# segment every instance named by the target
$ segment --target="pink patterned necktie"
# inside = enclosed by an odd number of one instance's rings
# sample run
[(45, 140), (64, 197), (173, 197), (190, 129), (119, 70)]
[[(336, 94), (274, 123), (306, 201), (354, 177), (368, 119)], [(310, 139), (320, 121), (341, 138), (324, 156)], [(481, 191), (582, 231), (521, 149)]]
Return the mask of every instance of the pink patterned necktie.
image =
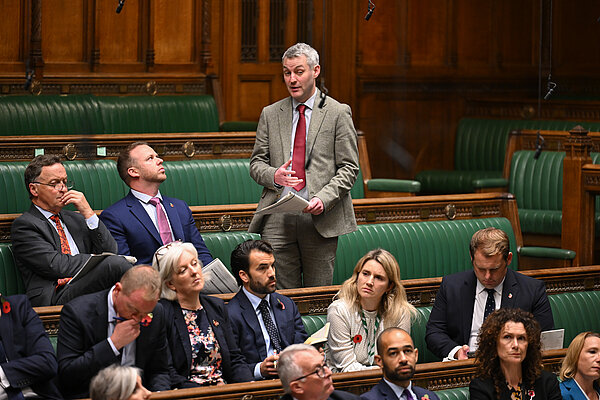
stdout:
[(163, 209), (160, 205), (160, 198), (154, 197), (148, 201), (156, 207), (157, 213), (157, 219), (160, 236), (164, 246), (172, 241), (172, 237), (167, 217)]
[(299, 191), (304, 188), (306, 183), (304, 165), (305, 167), (306, 139), (306, 123), (304, 111), (307, 105), (301, 104), (297, 106), (299, 114), (299, 118), (296, 129), (294, 143), (292, 162), (292, 168), (295, 172), (295, 177), (304, 180), (293, 188), (297, 191)]

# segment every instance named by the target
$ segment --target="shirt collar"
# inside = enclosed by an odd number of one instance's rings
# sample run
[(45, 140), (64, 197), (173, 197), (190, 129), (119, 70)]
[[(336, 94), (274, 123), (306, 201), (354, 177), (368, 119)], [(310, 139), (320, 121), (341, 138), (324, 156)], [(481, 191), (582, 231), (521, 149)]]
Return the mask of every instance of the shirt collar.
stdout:
[[(250, 292), (244, 287), (242, 285), (242, 289), (245, 294), (255, 310), (256, 312), (256, 310), (263, 299), (255, 295)], [(270, 303), (270, 294), (268, 294), (264, 297), (264, 301), (265, 299), (269, 305)]]
[(114, 284), (110, 290), (109, 290), (107, 299), (108, 307), (108, 322), (111, 323), (115, 321), (114, 318), (118, 316), (114, 308), (113, 298), (112, 295), (115, 287)]
[(34, 205), (42, 214), (46, 219), (49, 219), (52, 215), (56, 215), (55, 214), (49, 211), (45, 210), (38, 206), (39, 205), (34, 204)]
[(305, 104), (308, 108), (312, 110), (314, 108), (314, 104), (316, 96), (319, 91), (320, 90), (315, 89), (315, 93), (306, 101), (302, 103), (301, 103), (295, 100), (297, 99), (292, 98), (293, 104), (293, 109), (296, 110), (298, 105), (301, 104)]
[(131, 191), (132, 195), (142, 202), (147, 204), (151, 198), (155, 197), (159, 198), (162, 203), (162, 197), (159, 190), (156, 196), (151, 196), (141, 192), (131, 189)]
[(388, 380), (384, 377), (384, 381), (389, 385), (392, 390), (396, 395), (399, 400), (404, 390), (408, 390), (411, 399), (415, 399), (416, 397), (413, 392), (412, 389), (412, 383), (413, 382), (409, 381), (409, 385), (405, 388), (402, 387)]
[[(486, 289), (477, 278), (476, 289), (476, 295), (478, 295), (480, 294)], [(503, 284), (506, 278), (506, 274), (505, 276), (498, 286), (497, 285), (494, 289), (496, 293), (502, 294)]]

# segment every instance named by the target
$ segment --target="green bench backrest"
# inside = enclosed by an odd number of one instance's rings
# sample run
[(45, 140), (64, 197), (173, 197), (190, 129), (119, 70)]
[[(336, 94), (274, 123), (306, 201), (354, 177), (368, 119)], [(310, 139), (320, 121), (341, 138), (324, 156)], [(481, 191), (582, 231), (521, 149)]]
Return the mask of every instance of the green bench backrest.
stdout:
[(600, 122), (577, 122), (561, 120), (526, 120), (492, 119), (464, 118), (459, 121), (455, 143), (455, 170), (481, 170), (502, 171), (509, 134), (512, 130), (521, 129), (559, 130), (568, 131), (578, 124), (591, 131), (596, 131), (600, 126)]
[(219, 258), (227, 268), (231, 271), (230, 263), (231, 253), (238, 244), (250, 239), (260, 239), (260, 235), (243, 231), (234, 231), (230, 232), (211, 232), (203, 233), (202, 236), (208, 249), (214, 258)]
[(195, 132), (219, 132), (219, 118), (216, 104), (212, 96), (99, 96), (89, 95), (47, 96), (0, 96), (0, 135), (32, 135), (142, 133)]
[(73, 95), (67, 96), (46, 95), (42, 96), (0, 96), (0, 136), (44, 135), (83, 134), (103, 133), (102, 123), (95, 96), (89, 95)]
[(562, 210), (562, 189), (564, 152), (542, 151), (538, 159), (534, 159), (535, 151), (516, 151), (512, 157), (509, 182), (509, 191), (516, 196), (518, 209), (555, 210)]
[[(488, 227), (496, 227), (505, 231), (509, 236), (512, 254), (517, 254), (516, 239), (508, 218), (483, 218), (481, 219), (379, 224), (359, 225), (357, 231), (339, 237), (333, 283), (340, 284), (351, 276), (354, 267), (359, 259), (370, 250), (381, 247), (391, 252), (399, 262), (402, 279), (411, 279), (443, 276), (448, 274), (465, 270), (471, 268), (470, 257), (468, 247), (472, 236), (477, 230)], [(514, 256), (511, 268), (518, 269), (518, 259)]]
[[(94, 160), (92, 161), (71, 161), (63, 162), (69, 179), (74, 182), (74, 189), (83, 192), (91, 207), (97, 211), (106, 208), (126, 195), (129, 190), (118, 175), (115, 160)], [(24, 183), (24, 171), (29, 162), (8, 162), (0, 164), (0, 188), (5, 194), (5, 200), (0, 203), (0, 214), (21, 213), (29, 209), (30, 201)], [(74, 209), (71, 205), (67, 209)]]
[(469, 388), (467, 385), (466, 387), (462, 387), (435, 391), (435, 393), (439, 398), (441, 400), (469, 400), (470, 398)]
[(584, 331), (589, 331), (600, 332), (600, 291), (584, 291), (576, 292), (562, 293), (548, 296), (554, 317), (555, 328), (565, 328), (564, 343), (564, 347), (568, 347), (573, 338), (578, 334)]
[(15, 264), (11, 248), (11, 244), (7, 243), (0, 243), (0, 292), (4, 295), (22, 294), (25, 293), (25, 288), (20, 273)]
[(157, 133), (180, 132), (219, 132), (219, 117), (214, 97), (205, 95), (203, 96), (127, 96), (123, 97), (109, 96), (97, 96), (97, 100), (102, 121), (104, 133)]

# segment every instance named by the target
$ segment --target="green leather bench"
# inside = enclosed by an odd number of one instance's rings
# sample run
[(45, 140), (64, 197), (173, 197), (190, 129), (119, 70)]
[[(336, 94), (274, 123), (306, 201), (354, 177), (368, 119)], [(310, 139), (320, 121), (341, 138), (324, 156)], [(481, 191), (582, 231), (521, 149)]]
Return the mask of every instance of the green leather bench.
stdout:
[(440, 400), (470, 400), (469, 387), (458, 387), (460, 388), (455, 388), (436, 391), (435, 392), (438, 396)]
[(0, 243), (0, 293), (4, 295), (23, 294), (25, 293), (25, 288), (20, 273), (17, 268), (14, 260), (11, 248), (11, 244), (7, 243)]
[(47, 96), (0, 96), (0, 136), (47, 135), (132, 133), (203, 132), (219, 132), (219, 118), (216, 104), (212, 96), (97, 96), (91, 95)]
[(479, 179), (494, 179), (503, 178), (502, 174), (509, 134), (512, 130), (519, 129), (568, 130), (579, 124), (593, 130), (600, 125), (599, 123), (577, 122), (561, 120), (524, 120), (463, 118), (459, 122), (456, 134), (454, 154), (454, 170), (427, 170), (419, 172), (415, 179), (421, 183), (421, 193), (428, 194), (467, 193), (479, 188), (473, 182)]

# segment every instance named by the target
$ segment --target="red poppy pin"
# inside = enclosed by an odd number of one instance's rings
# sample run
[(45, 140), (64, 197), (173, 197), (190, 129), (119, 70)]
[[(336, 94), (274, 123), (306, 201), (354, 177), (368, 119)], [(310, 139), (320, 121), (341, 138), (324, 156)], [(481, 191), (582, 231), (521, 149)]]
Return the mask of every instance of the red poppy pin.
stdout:
[(359, 334), (358, 334), (354, 336), (352, 340), (353, 340), (353, 343), (357, 344), (362, 342), (362, 336)]
[(173, 203), (169, 203), (171, 208), (175, 207), (174, 206)]
[(533, 399), (535, 397), (535, 393), (533, 389), (530, 389), (527, 393), (530, 399)]
[(509, 293), (508, 296), (509, 300), (510, 299), (513, 297), (512, 293)]
[(149, 313), (141, 320), (140, 325), (144, 327), (145, 327), (149, 326), (152, 321), (153, 315), (152, 313)]
[(421, 397), (421, 400), (428, 400), (430, 399), (428, 395), (429, 394), (425, 394), (425, 395)]
[(216, 328), (217, 327), (219, 326), (219, 322), (215, 320), (213, 320), (213, 324)]
[(11, 308), (10, 303), (3, 298), (2, 299), (2, 311), (4, 314), (8, 314), (11, 310)]
[(277, 299), (278, 303), (278, 307), (283, 310), (285, 310), (285, 306), (281, 301), (280, 299)]

